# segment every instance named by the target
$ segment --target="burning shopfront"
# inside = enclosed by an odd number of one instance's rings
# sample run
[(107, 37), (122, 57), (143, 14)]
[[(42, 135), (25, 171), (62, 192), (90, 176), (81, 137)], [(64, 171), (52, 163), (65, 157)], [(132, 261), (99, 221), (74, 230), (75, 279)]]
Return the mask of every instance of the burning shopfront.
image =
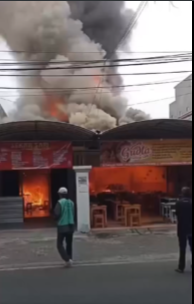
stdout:
[[(92, 220), (94, 228), (102, 226), (109, 227), (114, 227), (140, 225), (144, 226), (164, 223), (163, 202), (172, 202), (172, 206), (179, 197), (181, 188), (184, 186), (192, 187), (192, 123), (184, 123), (180, 121), (166, 120), (153, 120), (123, 126), (103, 133), (101, 137), (100, 162), (100, 168), (92, 168), (90, 175), (90, 184), (91, 200), (93, 205)], [(105, 212), (101, 208), (101, 212), (104, 213), (108, 220), (104, 221), (100, 218), (95, 219), (95, 212), (100, 209), (97, 205), (107, 206)], [(173, 207), (170, 211), (169, 215), (173, 214)], [(132, 210), (138, 214), (131, 214)]]
[(0, 222), (9, 222), (48, 217), (57, 200), (57, 191), (59, 187), (66, 186), (69, 190), (70, 198), (76, 202), (77, 210), (78, 230), (87, 232), (91, 226), (95, 228), (95, 219), (104, 220), (98, 227), (126, 226), (119, 212), (133, 206), (140, 206), (141, 218), (140, 225), (149, 225), (163, 222), (160, 205), (161, 198), (177, 198), (182, 186), (192, 185), (192, 123), (186, 121), (156, 120), (136, 123), (113, 129), (99, 135), (91, 131), (65, 123), (38, 121), (20, 122), (19, 123), (0, 124)]
[(75, 174), (73, 167), (73, 143), (76, 139), (87, 140), (93, 133), (84, 129), (64, 123), (28, 121), (28, 122), (9, 123), (0, 125), (0, 135), (1, 139), (0, 144), (0, 224), (5, 223), (21, 223), (30, 219), (47, 218), (51, 217), (51, 209), (53, 209), (58, 199), (58, 189), (63, 186), (69, 188), (69, 195), (72, 200), (76, 201)]
[[(0, 221), (22, 220), (25, 218), (49, 216), (49, 208), (55, 204), (57, 187), (67, 185), (70, 190), (70, 196), (76, 201), (78, 209), (78, 219), (82, 219), (80, 227), (90, 228), (90, 202), (104, 206), (105, 217), (112, 219), (111, 211), (106, 200), (100, 198), (105, 190), (112, 192), (114, 201), (118, 200), (118, 189), (131, 197), (132, 193), (152, 191), (154, 186), (159, 191), (166, 192), (165, 180), (166, 175), (166, 162), (154, 162), (152, 143), (145, 144), (146, 140), (192, 139), (191, 126), (180, 122), (168, 123), (159, 121), (150, 125), (150, 116), (142, 111), (128, 107), (130, 101), (122, 94), (123, 82), (118, 70), (120, 65), (117, 59), (117, 45), (125, 29), (136, 20), (137, 14), (129, 9), (125, 9), (125, 1), (112, 1), (111, 5), (106, 1), (0, 1), (0, 33), (14, 56), (11, 66), (15, 71), (18, 99), (8, 117), (0, 118), (0, 198)], [(147, 150), (137, 156), (130, 151), (134, 141), (141, 140), (141, 145)], [(79, 171), (80, 166), (92, 166), (90, 185), (90, 201), (88, 193), (88, 173), (89, 167)], [(16, 149), (14, 143), (25, 143), (28, 147)], [(120, 154), (118, 144), (112, 142), (119, 142), (128, 148), (122, 148)], [(183, 158), (178, 158), (178, 165), (185, 163)], [(153, 186), (145, 187), (151, 178)], [(113, 175), (119, 177), (119, 180), (112, 179)], [(99, 134), (89, 130), (99, 130)], [(168, 157), (168, 165), (173, 160)], [(75, 174), (72, 166), (77, 166)], [(106, 161), (106, 155), (112, 159)], [(186, 163), (191, 164), (187, 157)], [(131, 202), (129, 196), (126, 201)], [(152, 136), (154, 130), (158, 131)]]
[[(1, 195), (8, 198), (19, 197), (23, 198), (23, 207), (24, 219), (32, 218), (49, 217), (51, 208), (52, 208), (56, 198), (57, 188), (63, 185), (67, 186), (67, 171), (72, 168), (72, 148), (70, 143), (50, 142), (16, 142), (11, 143), (1, 142)], [(63, 181), (61, 176), (63, 173)]]

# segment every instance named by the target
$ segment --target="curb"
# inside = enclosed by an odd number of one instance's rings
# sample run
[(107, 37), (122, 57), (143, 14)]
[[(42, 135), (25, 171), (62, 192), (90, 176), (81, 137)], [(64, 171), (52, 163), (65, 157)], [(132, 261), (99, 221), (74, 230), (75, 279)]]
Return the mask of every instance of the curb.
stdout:
[[(133, 228), (114, 228), (98, 229), (94, 229), (87, 233), (75, 232), (74, 238), (79, 239), (90, 237), (107, 236), (107, 237), (125, 235), (125, 234), (132, 235), (151, 235), (149, 234), (158, 235), (169, 235), (169, 234), (173, 235), (177, 233), (176, 230), (176, 225), (158, 225), (154, 227), (152, 226), (148, 226)], [(13, 229), (1, 230), (0, 228), (0, 234), (3, 238), (3, 235), (18, 234), (25, 236), (32, 234), (44, 234), (53, 233), (55, 237), (56, 232), (56, 228), (44, 228), (42, 229)]]

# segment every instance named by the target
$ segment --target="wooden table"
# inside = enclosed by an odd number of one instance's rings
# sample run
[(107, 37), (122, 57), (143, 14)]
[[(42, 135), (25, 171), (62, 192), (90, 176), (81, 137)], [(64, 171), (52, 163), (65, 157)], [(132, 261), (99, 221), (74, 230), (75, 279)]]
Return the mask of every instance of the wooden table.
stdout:
[(91, 223), (93, 227), (93, 216), (95, 212), (102, 213), (104, 215), (105, 227), (109, 226), (108, 225), (107, 220), (107, 207), (105, 206), (93, 205), (91, 208), (90, 213), (91, 219)]

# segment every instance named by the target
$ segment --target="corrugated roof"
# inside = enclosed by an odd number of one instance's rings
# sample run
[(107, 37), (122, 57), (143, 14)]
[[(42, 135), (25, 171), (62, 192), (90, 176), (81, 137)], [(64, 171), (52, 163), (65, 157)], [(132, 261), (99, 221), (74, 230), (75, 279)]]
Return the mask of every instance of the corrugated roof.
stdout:
[(44, 140), (55, 141), (59, 140), (70, 141), (76, 141), (78, 140), (83, 141), (92, 140), (96, 136), (94, 132), (85, 129), (77, 126), (66, 123), (57, 122), (43, 121), (21, 121), (19, 122), (15, 122), (0, 124), (0, 141), (33, 141)]
[(177, 120), (165, 119), (161, 119), (159, 120), (151, 120), (133, 123), (121, 126), (110, 130), (105, 132), (101, 136), (101, 140), (116, 140), (147, 139), (181, 139), (183, 138), (188, 139), (192, 138), (192, 121)]
[(57, 141), (87, 141), (95, 139), (108, 140), (114, 140), (157, 139), (179, 139), (183, 138), (188, 139), (192, 138), (192, 121), (180, 120), (161, 119), (159, 120), (151, 120), (133, 123), (114, 128), (101, 134), (97, 134), (87, 129), (66, 123), (45, 121), (25, 121), (0, 124), (0, 141), (36, 141), (40, 140)]

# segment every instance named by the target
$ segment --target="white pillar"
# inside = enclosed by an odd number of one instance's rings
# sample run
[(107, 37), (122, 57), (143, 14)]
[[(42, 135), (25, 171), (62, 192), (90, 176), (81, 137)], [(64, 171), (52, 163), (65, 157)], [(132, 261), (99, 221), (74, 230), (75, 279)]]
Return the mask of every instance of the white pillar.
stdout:
[(89, 232), (91, 227), (90, 222), (90, 203), (89, 182), (89, 173), (92, 167), (90, 166), (80, 166), (78, 167), (74, 167), (74, 169), (76, 173), (76, 188), (77, 208), (77, 228), (79, 232), (85, 233)]

